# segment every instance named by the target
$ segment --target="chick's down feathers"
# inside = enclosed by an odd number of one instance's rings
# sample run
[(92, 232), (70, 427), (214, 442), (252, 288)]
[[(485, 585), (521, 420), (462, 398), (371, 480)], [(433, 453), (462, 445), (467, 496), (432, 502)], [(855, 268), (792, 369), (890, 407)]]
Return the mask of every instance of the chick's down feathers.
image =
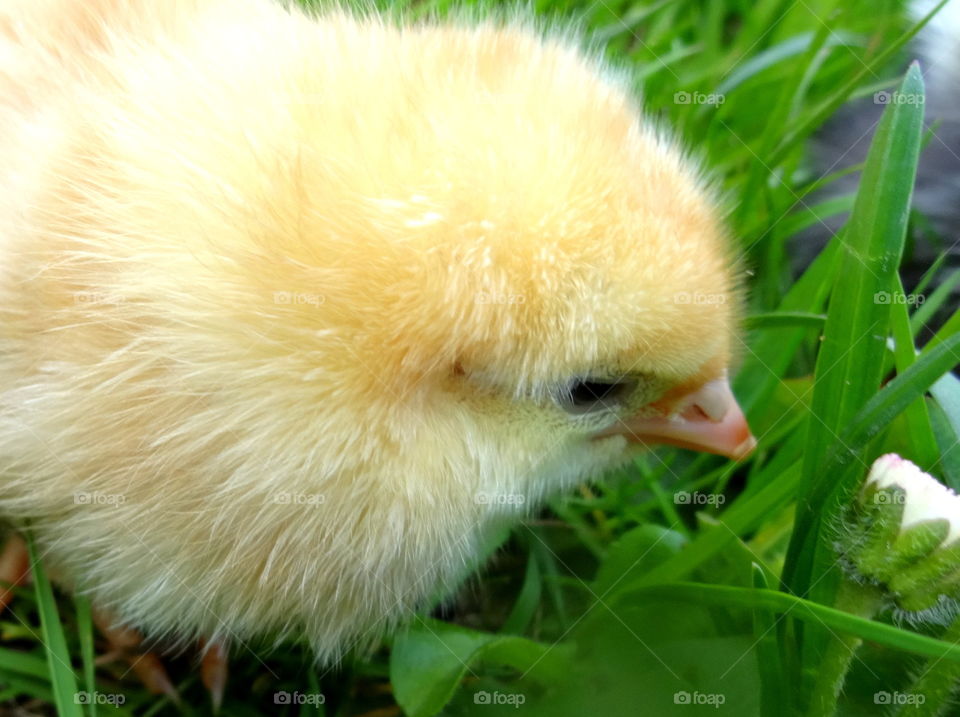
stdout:
[[(264, 0), (91, 1), (0, 0), (0, 516), (15, 526), (29, 525), (56, 579), (133, 626), (172, 639), (306, 635), (321, 659), (333, 659), (457, 583), (490, 529), (535, 507), (542, 497), (627, 460), (634, 450), (622, 434), (601, 433), (627, 416), (652, 411), (656, 400), (721, 377), (729, 360), (738, 304), (720, 214), (697, 172), (669, 140), (642, 118), (622, 80), (563, 33), (541, 33), (522, 20), (433, 22), (411, 25), (334, 10), (315, 18)], [(587, 379), (621, 385), (627, 375), (631, 389), (612, 402), (579, 410), (574, 388)]]

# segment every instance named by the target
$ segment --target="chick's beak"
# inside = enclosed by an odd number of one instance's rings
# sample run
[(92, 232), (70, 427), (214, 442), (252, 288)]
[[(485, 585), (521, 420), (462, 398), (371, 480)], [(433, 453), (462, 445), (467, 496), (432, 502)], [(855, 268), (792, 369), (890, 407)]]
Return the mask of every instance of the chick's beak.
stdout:
[(704, 384), (692, 391), (671, 399), (668, 405), (656, 404), (662, 413), (651, 417), (637, 417), (626, 419), (600, 433), (597, 437), (623, 435), (630, 441), (651, 445), (666, 444), (722, 455), (734, 459), (740, 459), (748, 455), (756, 445), (756, 440), (752, 435), (743, 413), (732, 392), (727, 378), (724, 376)]

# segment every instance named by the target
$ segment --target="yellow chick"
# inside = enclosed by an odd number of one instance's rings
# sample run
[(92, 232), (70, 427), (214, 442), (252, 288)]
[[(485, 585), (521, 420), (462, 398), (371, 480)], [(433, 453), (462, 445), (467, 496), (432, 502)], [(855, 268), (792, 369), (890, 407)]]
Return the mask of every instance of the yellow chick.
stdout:
[(0, 515), (14, 526), (29, 525), (54, 578), (127, 624), (171, 640), (305, 636), (323, 661), (399, 622), (432, 595), (453, 588), (491, 528), (531, 512), (544, 497), (627, 461), (647, 444), (665, 442), (741, 457), (754, 442), (725, 380), (738, 316), (737, 291), (721, 213), (697, 169), (668, 136), (643, 119), (624, 79), (562, 32), (543, 33), (522, 19), (399, 24), (378, 16), (334, 10), (315, 18), (267, 0), (0, 0)]

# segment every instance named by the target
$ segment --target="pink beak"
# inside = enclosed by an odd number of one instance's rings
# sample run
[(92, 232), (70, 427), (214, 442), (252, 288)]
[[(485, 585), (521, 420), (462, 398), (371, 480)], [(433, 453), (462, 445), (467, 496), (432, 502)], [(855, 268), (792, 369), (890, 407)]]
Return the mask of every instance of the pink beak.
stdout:
[(740, 459), (748, 455), (756, 445), (756, 440), (752, 435), (743, 413), (732, 393), (728, 380), (724, 375), (675, 400), (668, 415), (649, 417), (638, 417), (627, 419), (601, 432), (597, 437), (623, 435), (630, 441), (651, 445), (666, 444), (722, 455), (734, 459)]

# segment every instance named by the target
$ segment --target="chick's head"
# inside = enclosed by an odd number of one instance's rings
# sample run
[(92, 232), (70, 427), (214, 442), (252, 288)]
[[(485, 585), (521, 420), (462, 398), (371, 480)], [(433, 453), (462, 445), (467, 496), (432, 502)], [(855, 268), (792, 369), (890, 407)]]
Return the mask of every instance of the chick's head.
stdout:
[[(674, 420), (691, 410), (717, 422), (729, 413), (733, 421), (719, 438), (699, 442), (714, 451), (738, 456), (750, 447), (749, 434), (724, 382), (737, 322), (738, 298), (721, 212), (704, 179), (671, 139), (642, 117), (622, 81), (561, 39), (545, 40), (525, 29), (483, 26), (476, 28), (431, 28), (393, 39), (399, 82), (388, 82), (374, 69), (363, 84), (350, 72), (359, 107), (376, 100), (378, 113), (355, 112), (333, 131), (307, 107), (297, 114), (308, 152), (319, 159), (303, 174), (302, 264), (320, 270), (315, 284), (304, 275), (301, 286), (324, 297), (323, 309), (354, 321), (342, 334), (352, 354), (337, 383), (389, 415), (388, 444), (423, 459), (424, 434), (437, 443), (439, 460), (479, 479), (475, 488), (532, 496), (626, 459), (633, 420)], [(332, 248), (343, 273), (329, 280), (329, 253), (319, 262), (310, 256), (313, 240)], [(650, 439), (699, 446), (696, 440), (656, 430)], [(317, 320), (310, 306), (294, 307), (294, 326)], [(419, 470), (425, 480), (448, 474), (439, 468)]]

